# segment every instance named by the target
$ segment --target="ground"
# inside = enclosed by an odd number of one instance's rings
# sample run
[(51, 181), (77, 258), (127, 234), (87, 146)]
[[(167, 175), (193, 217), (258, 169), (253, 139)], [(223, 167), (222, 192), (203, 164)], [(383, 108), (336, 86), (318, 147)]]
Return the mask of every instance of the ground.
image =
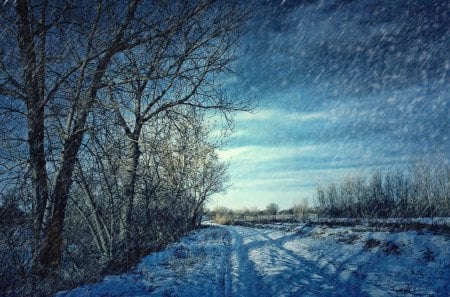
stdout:
[(450, 296), (450, 240), (447, 236), (415, 231), (399, 232), (374, 231), (364, 227), (344, 227), (334, 228), (301, 224), (281, 224), (277, 225), (261, 225), (256, 228), (236, 226), (213, 226), (195, 231), (163, 251), (145, 257), (135, 270), (126, 274), (107, 277), (101, 282), (80, 287), (73, 290), (58, 293), (56, 297), (89, 296), (238, 296), (252, 297), (271, 296)]

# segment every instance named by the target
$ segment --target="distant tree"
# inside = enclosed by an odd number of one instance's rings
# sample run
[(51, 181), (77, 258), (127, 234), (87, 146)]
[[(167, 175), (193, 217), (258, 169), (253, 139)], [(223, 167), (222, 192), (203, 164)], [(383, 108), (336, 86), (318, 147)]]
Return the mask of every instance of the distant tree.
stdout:
[(268, 215), (276, 216), (278, 214), (279, 208), (278, 204), (274, 203), (271, 203), (266, 206), (266, 211)]
[(292, 214), (298, 218), (301, 218), (303, 221), (305, 218), (305, 216), (309, 208), (309, 204), (307, 199), (305, 197), (301, 202), (294, 204), (291, 210)]
[(234, 217), (234, 213), (232, 210), (225, 207), (219, 207), (213, 210), (214, 219), (214, 223), (215, 222), (219, 224), (229, 224), (233, 221)]

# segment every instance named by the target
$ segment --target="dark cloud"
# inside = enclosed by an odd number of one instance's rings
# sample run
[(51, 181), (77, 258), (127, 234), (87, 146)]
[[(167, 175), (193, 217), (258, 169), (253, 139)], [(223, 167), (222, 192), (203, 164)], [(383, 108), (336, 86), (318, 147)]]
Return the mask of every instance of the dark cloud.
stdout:
[(271, 2), (251, 25), (253, 29), (247, 44), (249, 49), (247, 58), (242, 60), (241, 67), (247, 69), (248, 75), (244, 85), (244, 89), (256, 86), (260, 89), (283, 88), (287, 86), (302, 86), (319, 85), (322, 89), (329, 87), (332, 93), (337, 93), (341, 96), (351, 94), (364, 96), (382, 89), (396, 89), (413, 85), (426, 79), (434, 79), (445, 85), (450, 81), (450, 53), (447, 49), (450, 45), (450, 6), (446, 2), (434, 1), (324, 1), (330, 5), (308, 1), (308, 7), (303, 1), (293, 3), (288, 1), (279, 6)]

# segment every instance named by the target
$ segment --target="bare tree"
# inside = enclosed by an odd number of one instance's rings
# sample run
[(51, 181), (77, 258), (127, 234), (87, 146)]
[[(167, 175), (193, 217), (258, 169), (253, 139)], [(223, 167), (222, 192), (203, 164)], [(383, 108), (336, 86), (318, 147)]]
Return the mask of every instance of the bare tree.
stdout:
[(162, 23), (150, 29), (160, 32), (168, 26), (169, 28), (162, 37), (153, 39), (149, 47), (132, 51), (123, 56), (109, 78), (113, 83), (108, 86), (110, 100), (109, 104), (116, 114), (117, 120), (128, 142), (124, 183), (124, 199), (121, 208), (119, 241), (130, 242), (130, 225), (136, 192), (137, 174), (141, 152), (141, 137), (144, 126), (153, 121), (162, 113), (169, 117), (181, 117), (185, 112), (192, 113), (212, 109), (222, 112), (228, 117), (229, 112), (249, 109), (248, 102), (240, 102), (235, 99), (230, 100), (221, 93), (220, 85), (215, 80), (216, 74), (226, 71), (235, 57), (233, 47), (239, 36), (237, 31), (246, 17), (227, 3), (211, 1), (201, 1), (194, 6), (176, 5), (167, 8), (172, 13), (179, 14), (177, 22), (168, 24)]
[(211, 143), (208, 138), (208, 129), (202, 125), (201, 119), (192, 118), (183, 123), (176, 123), (177, 141), (171, 150), (172, 154), (165, 165), (168, 178), (175, 189), (173, 191), (179, 195), (183, 195), (183, 200), (179, 205), (184, 205), (188, 228), (196, 227), (200, 224), (204, 206), (209, 197), (215, 193), (224, 192), (227, 187), (226, 183), (228, 179), (226, 171), (227, 165), (219, 161), (216, 151), (215, 145)]
[(437, 215), (447, 216), (449, 212), (447, 195), (449, 186), (449, 166), (441, 161), (427, 163), (421, 162), (412, 165), (405, 169), (397, 168), (384, 171), (375, 171), (369, 178), (360, 177), (350, 177), (339, 184), (331, 184), (325, 189), (318, 187), (316, 196), (321, 212), (333, 217), (340, 216), (364, 218), (381, 217), (420, 217), (424, 216), (432, 218)]
[(271, 215), (275, 217), (278, 214), (279, 208), (278, 204), (274, 203), (271, 203), (266, 206), (266, 211), (268, 215)]
[[(0, 66), (0, 95), (23, 104), (23, 108), (18, 104), (27, 119), (29, 168), (32, 182), (32, 212), (34, 233), (33, 262), (36, 271), (44, 275), (60, 267), (65, 214), (75, 170), (79, 166), (78, 174), (83, 174), (82, 166), (77, 157), (82, 146), (94, 107), (100, 102), (115, 109), (118, 122), (129, 141), (129, 150), (127, 156), (127, 175), (125, 179), (124, 195), (128, 202), (122, 205), (121, 218), (121, 236), (127, 233), (135, 194), (136, 170), (140, 155), (139, 140), (143, 125), (162, 112), (170, 112), (173, 107), (180, 105), (196, 108), (228, 110), (242, 109), (240, 105), (223, 98), (213, 82), (214, 75), (227, 69), (233, 59), (232, 48), (245, 17), (235, 4), (223, 1), (149, 2), (130, 0), (126, 2), (97, 0), (94, 5), (87, 1), (70, 2), (66, 1), (37, 0), (33, 1), (20, 0), (7, 3), (1, 13), (3, 18), (2, 39)], [(90, 193), (85, 188), (85, 193), (88, 198)], [(130, 102), (133, 107), (128, 111)]]

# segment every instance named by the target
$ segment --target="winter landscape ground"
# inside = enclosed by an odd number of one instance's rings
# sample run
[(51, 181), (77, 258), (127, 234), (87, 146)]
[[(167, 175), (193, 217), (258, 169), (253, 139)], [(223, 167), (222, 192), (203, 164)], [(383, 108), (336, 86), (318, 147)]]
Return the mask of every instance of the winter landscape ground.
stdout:
[(329, 227), (324, 225), (284, 224), (255, 225), (251, 227), (211, 225), (191, 233), (162, 251), (145, 257), (133, 271), (122, 275), (108, 276), (101, 282), (58, 293), (56, 297), (91, 296), (450, 296), (450, 239), (448, 235), (437, 235), (425, 230), (391, 231), (366, 226), (346, 227)]

